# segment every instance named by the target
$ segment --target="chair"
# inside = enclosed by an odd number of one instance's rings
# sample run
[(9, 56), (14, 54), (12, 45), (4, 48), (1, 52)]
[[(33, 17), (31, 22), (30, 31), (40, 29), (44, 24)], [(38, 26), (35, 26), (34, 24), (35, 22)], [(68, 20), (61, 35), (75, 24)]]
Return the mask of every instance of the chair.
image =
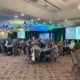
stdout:
[[(75, 57), (76, 57), (77, 65), (78, 72), (76, 73), (75, 80), (79, 73), (79, 77), (80, 75), (80, 49), (79, 49), (74, 52), (76, 52)], [(80, 78), (78, 79), (80, 80)]]
[(53, 48), (52, 47), (49, 55), (45, 55), (45, 58), (49, 58), (47, 59), (52, 60), (54, 55), (54, 50), (56, 49)]
[(1, 48), (3, 54), (4, 52), (4, 48), (2, 44), (1, 43)]
[(31, 57), (31, 53), (30, 55), (27, 47), (26, 50), (26, 54), (25, 55), (27, 60), (29, 60)]
[(59, 53), (59, 55), (61, 55), (63, 50), (61, 46), (60, 48), (58, 45)]
[(78, 45), (78, 49), (80, 49), (80, 42)]
[(14, 50), (13, 54), (16, 55), (20, 55), (20, 50), (19, 52), (18, 45), (16, 43), (13, 47), (13, 52)]
[(35, 61), (40, 61), (40, 50), (34, 49), (33, 54), (34, 52)]
[(75, 70), (72, 69), (77, 68), (77, 63), (75, 55), (74, 51), (73, 53), (72, 51), (71, 56), (72, 62), (73, 64), (71, 72)]

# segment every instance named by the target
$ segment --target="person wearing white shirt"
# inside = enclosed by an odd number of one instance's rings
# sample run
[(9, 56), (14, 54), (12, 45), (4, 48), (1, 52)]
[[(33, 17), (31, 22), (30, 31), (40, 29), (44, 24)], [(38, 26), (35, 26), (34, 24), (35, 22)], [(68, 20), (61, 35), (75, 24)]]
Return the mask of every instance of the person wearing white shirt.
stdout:
[(73, 41), (71, 41), (71, 44), (69, 46), (70, 49), (69, 52), (74, 50), (75, 42)]
[(69, 46), (70, 49), (73, 49), (75, 45), (75, 42), (73, 41), (71, 41), (71, 44)]

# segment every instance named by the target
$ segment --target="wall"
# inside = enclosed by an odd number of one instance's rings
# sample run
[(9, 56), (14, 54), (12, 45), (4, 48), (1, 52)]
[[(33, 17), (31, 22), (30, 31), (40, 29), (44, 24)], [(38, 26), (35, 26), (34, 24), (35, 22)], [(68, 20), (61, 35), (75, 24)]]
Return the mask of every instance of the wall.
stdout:
[(4, 38), (2, 39), (7, 39), (8, 35), (8, 33), (2, 32), (0, 32), (0, 37)]

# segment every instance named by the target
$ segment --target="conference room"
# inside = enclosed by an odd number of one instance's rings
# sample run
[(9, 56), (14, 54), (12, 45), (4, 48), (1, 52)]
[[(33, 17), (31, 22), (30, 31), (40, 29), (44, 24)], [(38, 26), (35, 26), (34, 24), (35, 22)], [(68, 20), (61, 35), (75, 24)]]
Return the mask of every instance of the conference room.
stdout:
[(0, 80), (80, 80), (80, 1), (78, 0), (10, 0), (4, 1), (6, 0), (0, 0)]

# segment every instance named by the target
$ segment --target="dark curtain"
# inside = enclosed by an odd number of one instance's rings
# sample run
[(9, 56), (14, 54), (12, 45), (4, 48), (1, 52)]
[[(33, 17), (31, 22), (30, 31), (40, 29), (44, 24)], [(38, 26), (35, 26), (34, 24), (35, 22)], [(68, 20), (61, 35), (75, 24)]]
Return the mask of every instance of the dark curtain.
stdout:
[(17, 32), (13, 32), (12, 34), (8, 33), (8, 39), (11, 39), (9, 40), (13, 39), (17, 39)]
[(57, 29), (53, 29), (52, 32), (53, 36), (53, 40), (59, 42), (57, 41), (61, 41), (65, 40), (65, 28), (61, 28)]

